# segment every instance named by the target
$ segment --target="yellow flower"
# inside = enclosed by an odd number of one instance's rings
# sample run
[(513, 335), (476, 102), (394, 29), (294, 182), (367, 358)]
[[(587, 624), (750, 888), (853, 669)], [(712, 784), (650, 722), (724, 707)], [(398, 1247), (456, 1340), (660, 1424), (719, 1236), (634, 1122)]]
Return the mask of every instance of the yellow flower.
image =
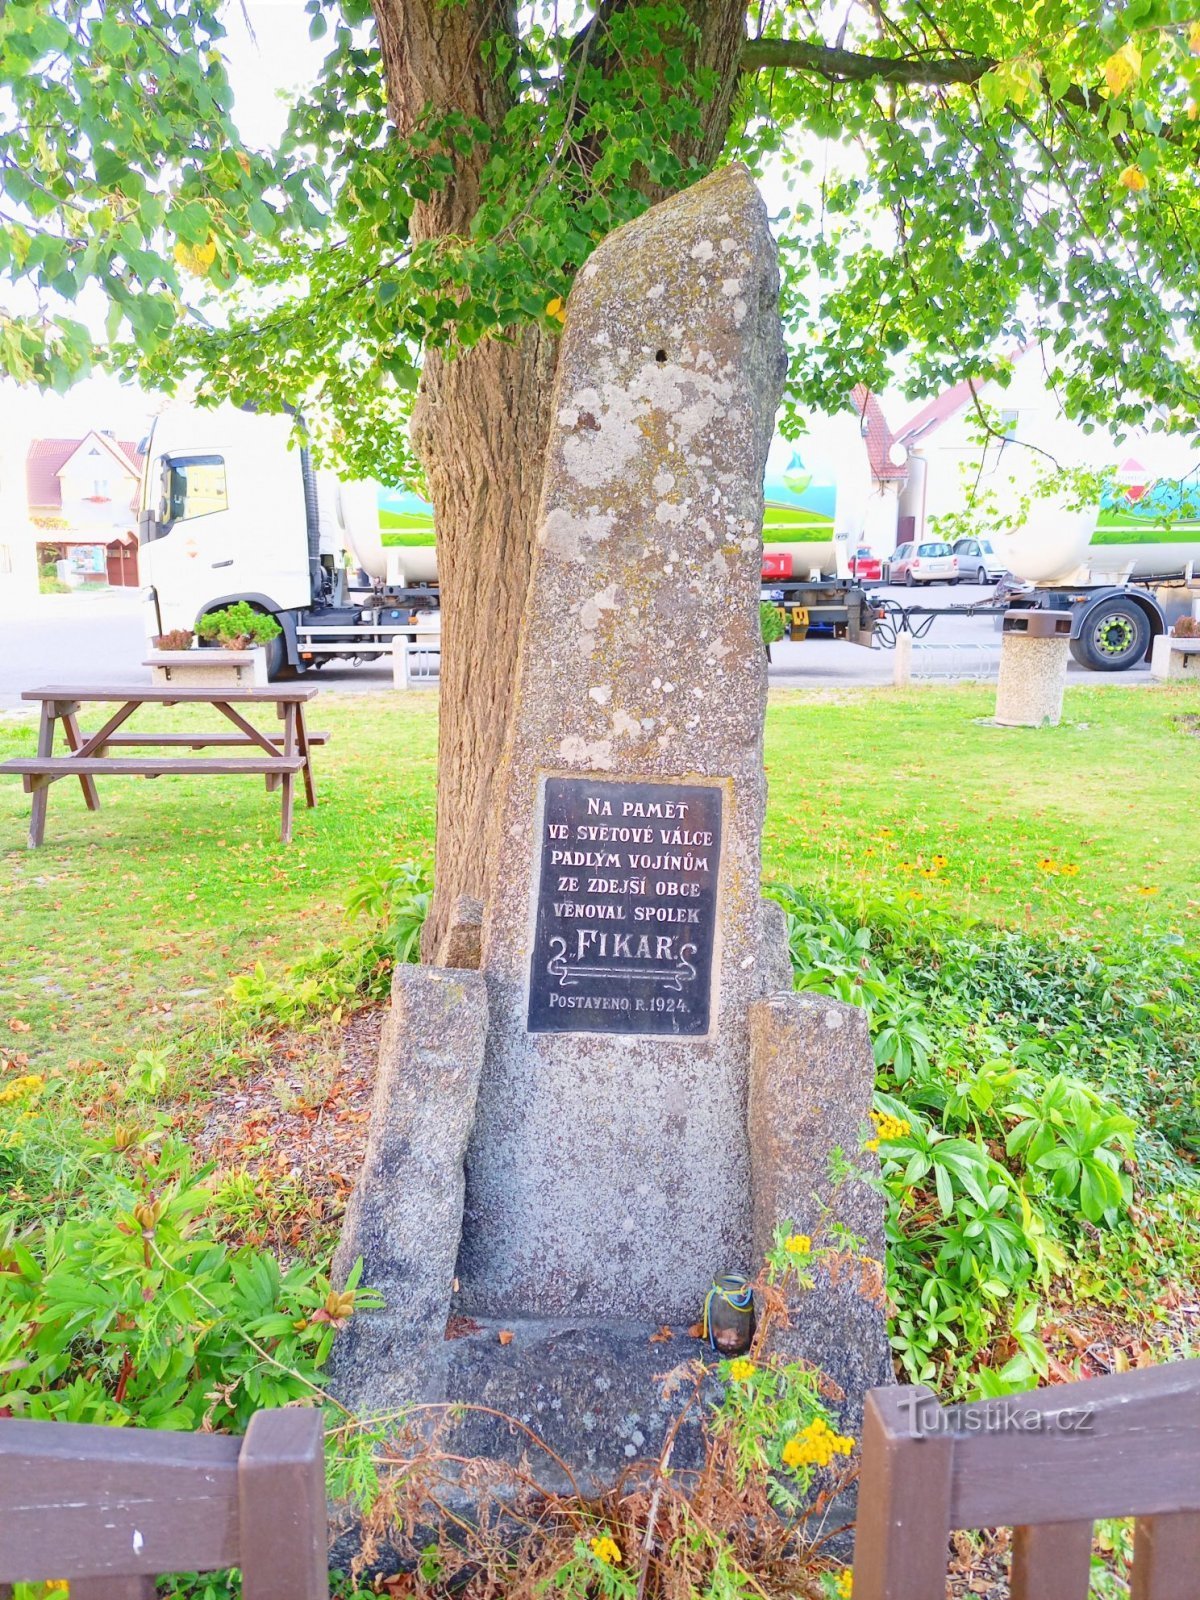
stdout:
[(546, 315), (561, 322), (565, 321), (565, 305), (561, 297), (556, 296), (549, 301), (546, 307)]
[(1155, 886), (1142, 885), (1136, 891), (1139, 896), (1148, 897), (1154, 896), (1159, 893), (1159, 889)]
[(1038, 870), (1044, 873), (1053, 874), (1059, 872), (1059, 864), (1053, 858), (1047, 857), (1039, 859), (1038, 866)]
[(1078, 875), (1080, 871), (1080, 866), (1076, 863), (1065, 863), (1059, 868), (1061, 875), (1072, 876)]
[(948, 864), (948, 859), (945, 855), (939, 854), (935, 854), (932, 858), (932, 866), (936, 869), (940, 870), (945, 868)]
[(622, 1558), (620, 1547), (612, 1537), (606, 1534), (598, 1537), (593, 1537), (590, 1541), (590, 1549), (597, 1560), (605, 1565), (611, 1566), (619, 1564)]
[(1148, 181), (1144, 173), (1136, 165), (1129, 165), (1122, 170), (1118, 180), (1121, 186), (1130, 191), (1135, 193), (1143, 191), (1148, 186)]
[(849, 1600), (852, 1595), (852, 1569), (844, 1568), (836, 1577), (834, 1585), (834, 1594), (841, 1600)]
[(1141, 54), (1132, 41), (1127, 41), (1120, 50), (1109, 57), (1104, 66), (1105, 79), (1111, 95), (1120, 96), (1140, 76), (1142, 63)]
[(37, 1074), (26, 1074), (16, 1078), (0, 1090), (0, 1104), (10, 1104), (40, 1090), (44, 1084), (44, 1078)]
[(756, 1370), (755, 1363), (744, 1357), (738, 1357), (731, 1362), (729, 1368), (729, 1377), (738, 1383), (748, 1380)]
[(898, 1139), (911, 1132), (911, 1123), (906, 1119), (872, 1111), (871, 1116), (876, 1125), (876, 1138), (866, 1142), (865, 1147), (870, 1150), (877, 1150), (880, 1143)]
[(822, 1418), (816, 1418), (783, 1446), (782, 1459), (785, 1465), (794, 1469), (804, 1466), (827, 1467), (836, 1454), (850, 1455), (854, 1447), (854, 1440), (847, 1436), (837, 1436)]
[(43, 1586), (47, 1591), (65, 1594), (69, 1593), (69, 1585), (67, 1580), (46, 1580)]
[(1200, 55), (1200, 20), (1193, 21), (1188, 31), (1187, 39), (1189, 51), (1195, 55)]
[(811, 1252), (812, 1242), (811, 1237), (805, 1234), (792, 1234), (785, 1241), (785, 1249), (795, 1255), (806, 1255)]

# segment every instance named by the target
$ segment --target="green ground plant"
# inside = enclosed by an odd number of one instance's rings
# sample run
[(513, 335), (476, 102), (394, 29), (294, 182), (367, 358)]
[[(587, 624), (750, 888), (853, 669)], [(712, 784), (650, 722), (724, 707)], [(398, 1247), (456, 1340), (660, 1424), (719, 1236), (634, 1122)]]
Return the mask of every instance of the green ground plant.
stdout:
[(297, 1264), (284, 1271), (270, 1253), (221, 1243), (213, 1229), (214, 1196), (185, 1144), (152, 1131), (121, 1127), (88, 1149), (87, 1203), (67, 1219), (10, 1224), (0, 1231), (0, 1397), (8, 1413), (42, 1419), (162, 1428), (243, 1431), (255, 1410), (311, 1399), (335, 1334), (357, 1307), (378, 1300), (357, 1292), (357, 1272), (339, 1292), (313, 1267)]
[(1099, 1239), (1139, 1266), (1124, 1295), (1152, 1316), (1155, 1295), (1176, 1280), (1194, 1280), (1198, 1254), (1186, 1218), (1200, 1216), (1200, 1189), (1194, 1169), (1197, 1087), (1193, 1065), (1200, 1026), (1200, 966), (1172, 939), (1153, 946), (1134, 939), (1100, 953), (1080, 939), (1047, 942), (1009, 930), (963, 926), (942, 913), (881, 899), (835, 910), (792, 888), (773, 891), (787, 912), (796, 985), (865, 1006), (877, 1064), (876, 1135), (888, 1204), (889, 1288), (895, 1303), (892, 1344), (909, 1379), (987, 1397), (1026, 1388), (1047, 1374), (1047, 1355), (1038, 1332), (1044, 1307), (1062, 1277), (1095, 1256)]

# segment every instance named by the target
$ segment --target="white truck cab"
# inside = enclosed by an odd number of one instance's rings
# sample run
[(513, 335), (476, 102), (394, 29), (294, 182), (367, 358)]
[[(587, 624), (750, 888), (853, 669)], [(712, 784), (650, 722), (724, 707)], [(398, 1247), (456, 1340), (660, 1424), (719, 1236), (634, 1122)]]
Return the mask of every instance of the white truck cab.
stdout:
[[(332, 474), (316, 473), (296, 438), (291, 417), (258, 414), (225, 405), (211, 409), (168, 407), (156, 420), (146, 445), (139, 515), (140, 559), (148, 636), (195, 627), (202, 616), (240, 600), (276, 617), (284, 632), (268, 649), (268, 674), (320, 665), (331, 656), (375, 659), (410, 620), (412, 610), (436, 607), (436, 586), (428, 583), (415, 590), (386, 582), (373, 485), (341, 485)], [(358, 573), (348, 571), (348, 556), (359, 563)]]

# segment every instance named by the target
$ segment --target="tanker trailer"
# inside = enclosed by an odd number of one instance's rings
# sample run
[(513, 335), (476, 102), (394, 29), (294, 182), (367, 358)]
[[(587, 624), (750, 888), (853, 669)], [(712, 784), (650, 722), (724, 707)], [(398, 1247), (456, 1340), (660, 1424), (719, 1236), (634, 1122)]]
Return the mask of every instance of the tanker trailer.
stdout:
[(763, 600), (775, 603), (780, 609), (792, 640), (822, 637), (845, 638), (869, 647), (873, 637), (876, 607), (851, 574), (850, 560), (862, 543), (873, 487), (860, 419), (845, 413), (832, 416), (812, 414), (802, 439), (790, 442), (777, 434), (769, 450), (764, 481)]

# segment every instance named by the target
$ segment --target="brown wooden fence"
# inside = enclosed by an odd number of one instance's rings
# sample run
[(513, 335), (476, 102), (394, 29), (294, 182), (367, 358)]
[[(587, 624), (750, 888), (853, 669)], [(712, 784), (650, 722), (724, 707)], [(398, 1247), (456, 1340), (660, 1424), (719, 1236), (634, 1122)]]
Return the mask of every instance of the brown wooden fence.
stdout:
[(321, 1414), (306, 1408), (256, 1413), (244, 1438), (10, 1419), (0, 1420), (0, 1591), (15, 1582), (69, 1579), (71, 1600), (150, 1600), (160, 1574), (242, 1567), (244, 1600), (328, 1600), (327, 1527)]
[(876, 1389), (867, 1399), (853, 1582), (854, 1600), (943, 1600), (946, 1591), (947, 1547), (951, 1530), (1013, 1527), (1011, 1600), (1087, 1600), (1093, 1522), (1099, 1518), (1136, 1517), (1131, 1600), (1200, 1600), (1200, 1360), (1191, 1360), (985, 1402), (942, 1408), (926, 1387)]

